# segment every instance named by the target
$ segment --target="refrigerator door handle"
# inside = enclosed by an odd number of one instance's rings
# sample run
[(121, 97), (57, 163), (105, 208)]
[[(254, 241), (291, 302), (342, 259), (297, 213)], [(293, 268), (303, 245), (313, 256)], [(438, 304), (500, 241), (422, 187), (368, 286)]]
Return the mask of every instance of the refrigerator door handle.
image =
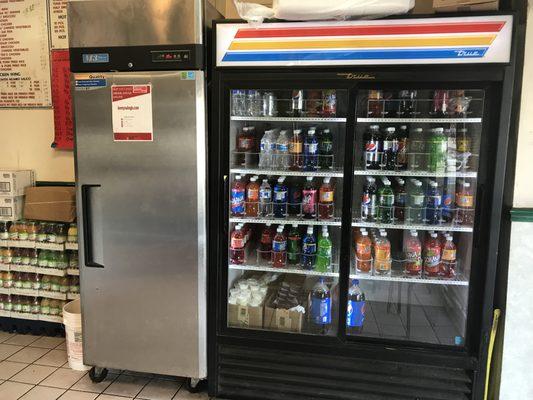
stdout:
[[(482, 217), (485, 211), (483, 206), (484, 204), (485, 187), (482, 183), (478, 190), (476, 203), (480, 206), (476, 208), (477, 212), (474, 219), (474, 224), (476, 221), (480, 221), (480, 217)], [(474, 229), (474, 248), (478, 248), (480, 244), (480, 234), (482, 226), (481, 222), (478, 222)]]
[[(229, 176), (224, 174), (223, 179), (224, 203), (222, 204), (226, 204), (226, 200), (227, 202), (229, 198)], [(228, 204), (224, 209), (224, 221), (223, 225), (225, 228), (226, 234), (228, 233), (229, 229), (229, 211), (230, 205)]]
[(90, 192), (92, 188), (98, 188), (102, 185), (87, 184), (88, 185), (81, 185), (82, 204), (83, 232), (84, 236), (83, 240), (84, 250), (85, 267), (101, 268), (105, 266), (94, 262), (93, 257), (92, 221), (91, 209)]

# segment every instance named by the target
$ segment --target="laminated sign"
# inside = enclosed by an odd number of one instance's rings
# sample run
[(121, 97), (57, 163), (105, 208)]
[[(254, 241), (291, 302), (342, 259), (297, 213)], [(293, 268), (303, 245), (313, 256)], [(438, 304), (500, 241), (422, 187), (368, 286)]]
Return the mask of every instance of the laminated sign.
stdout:
[(145, 85), (113, 85), (111, 89), (112, 97), (112, 117), (114, 141), (153, 141), (152, 91), (150, 83)]

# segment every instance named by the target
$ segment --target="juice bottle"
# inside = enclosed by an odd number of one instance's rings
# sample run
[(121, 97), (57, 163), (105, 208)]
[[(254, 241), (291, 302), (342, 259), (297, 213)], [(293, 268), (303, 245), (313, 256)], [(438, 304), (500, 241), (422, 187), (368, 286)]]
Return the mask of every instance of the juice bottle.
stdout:
[(260, 243), (260, 252), (262, 259), (270, 261), (272, 257), (271, 253), (272, 249), (273, 231), (270, 223), (267, 223), (262, 233)]
[(406, 239), (404, 243), (405, 262), (404, 267), (404, 273), (407, 275), (420, 275), (422, 270), (422, 246), (416, 231), (411, 231), (409, 236)]
[(244, 237), (241, 226), (239, 224), (231, 234), (230, 253), (230, 264), (244, 264), (244, 257), (245, 253), (244, 248)]
[(272, 260), (274, 268), (283, 268), (286, 266), (287, 258), (287, 239), (283, 232), (284, 228), (281, 224), (277, 229), (277, 232), (272, 242)]
[(247, 217), (257, 217), (259, 210), (259, 195), (260, 187), (257, 181), (258, 176), (253, 176), (247, 186), (246, 191), (246, 195), (247, 199), (245, 205), (245, 212)]
[(446, 241), (443, 248), (441, 261), (440, 274), (442, 276), (449, 279), (455, 277), (456, 263), (456, 246), (453, 242), (453, 238), (450, 234), (446, 236)]
[(317, 201), (317, 191), (312, 182), (313, 177), (307, 177), (305, 185), (302, 192), (302, 209), (304, 218), (309, 219), (315, 219), (317, 214), (317, 207), (316, 209)]
[(303, 138), (301, 129), (295, 129), (289, 143), (290, 165), (290, 169), (297, 171), (303, 169)]
[(320, 187), (319, 194), (319, 203), (318, 207), (319, 215), (319, 219), (332, 219), (334, 214), (334, 187), (330, 184), (331, 178), (329, 177), (325, 177), (322, 186)]
[(374, 244), (374, 270), (375, 274), (380, 275), (386, 275), (391, 273), (391, 266), (392, 262), (391, 255), (391, 246), (390, 242), (387, 238), (387, 232), (381, 232), (381, 236), (376, 237)]
[(372, 264), (372, 242), (368, 235), (368, 231), (362, 231), (356, 240), (356, 271), (359, 273), (363, 273), (367, 274), (371, 272)]
[(301, 238), (300, 233), (298, 229), (298, 224), (293, 224), (289, 232), (288, 237), (288, 263), (294, 265), (298, 264), (300, 256), (301, 250)]
[(232, 185), (231, 192), (231, 214), (234, 216), (243, 216), (245, 211), (245, 198), (246, 186), (242, 180), (241, 175), (236, 175), (235, 180)]
[(434, 232), (430, 234), (430, 238), (426, 241), (425, 245), (424, 254), (424, 271), (427, 276), (432, 277), (438, 276), (440, 270), (441, 256), (441, 249), (437, 233)]
[(332, 257), (332, 243), (329, 237), (329, 233), (326, 228), (322, 233), (322, 235), (318, 242), (317, 255), (315, 270), (321, 272), (328, 272), (331, 267)]
[(456, 195), (456, 204), (457, 206), (455, 222), (461, 225), (473, 225), (474, 221), (474, 199), (471, 188), (471, 184), (468, 182), (464, 182), (459, 186), (459, 190)]

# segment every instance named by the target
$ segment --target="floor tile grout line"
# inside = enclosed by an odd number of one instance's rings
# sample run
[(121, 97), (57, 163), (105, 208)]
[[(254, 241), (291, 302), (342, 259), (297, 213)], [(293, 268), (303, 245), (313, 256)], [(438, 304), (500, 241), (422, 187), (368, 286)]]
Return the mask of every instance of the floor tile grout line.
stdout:
[(31, 390), (34, 390), (32, 389), (38, 385), (32, 385), (32, 387), (26, 391), (21, 395), (18, 398), (17, 396), (17, 400), (22, 398), (24, 396)]
[[(24, 371), (25, 369), (30, 367), (34, 365), (37, 366), (42, 367), (41, 365), (35, 364), (31, 363), (33, 364), (30, 364), (26, 367), (11, 377), (10, 380), (12, 382), (25, 383), (27, 382), (20, 382), (12, 380), (11, 379), (16, 375)], [(56, 372), (58, 368), (57, 368), (49, 374), (38, 382), (39, 383), (32, 384), (37, 386), (51, 375)], [(49, 368), (53, 368), (55, 367), (51, 367)], [(48, 366), (43, 366), (46, 367)]]

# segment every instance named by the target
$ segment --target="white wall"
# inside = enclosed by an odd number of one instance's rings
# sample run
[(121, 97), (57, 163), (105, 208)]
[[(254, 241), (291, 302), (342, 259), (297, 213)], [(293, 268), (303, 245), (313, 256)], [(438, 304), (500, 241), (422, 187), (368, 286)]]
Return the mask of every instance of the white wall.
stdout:
[(38, 109), (16, 110), (1, 109), (0, 114), (0, 168), (32, 169), (36, 171), (36, 179), (43, 181), (74, 181), (74, 163), (72, 151), (61, 151), (52, 149), (51, 144), (54, 140), (54, 132), (53, 113), (51, 109), (36, 110)]

